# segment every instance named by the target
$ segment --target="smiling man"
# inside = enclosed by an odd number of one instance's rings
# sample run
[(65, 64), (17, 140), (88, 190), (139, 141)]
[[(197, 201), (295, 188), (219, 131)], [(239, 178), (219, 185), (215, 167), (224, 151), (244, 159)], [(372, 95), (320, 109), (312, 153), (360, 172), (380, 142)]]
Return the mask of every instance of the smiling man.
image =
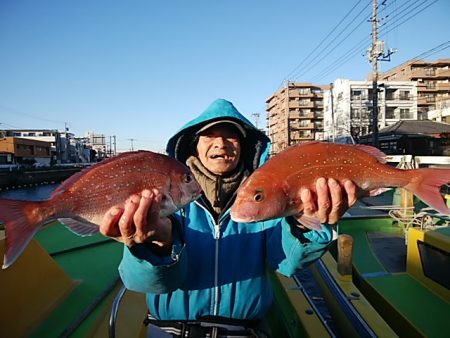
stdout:
[[(253, 126), (229, 101), (217, 99), (204, 112), (181, 128), (168, 142), (167, 151), (169, 155), (188, 165), (203, 190), (203, 195), (169, 218), (159, 218), (161, 195), (155, 191), (132, 196), (126, 204), (124, 210), (112, 209), (105, 217), (100, 229), (103, 234), (125, 242), (124, 254), (119, 270), (125, 286), (129, 289), (147, 294), (149, 333), (151, 337), (162, 337), (166, 332), (176, 337), (270, 337), (271, 333), (264, 320), (273, 300), (271, 282), (266, 270), (273, 270), (289, 276), (320, 258), (332, 240), (332, 225), (355, 200), (355, 185), (345, 184), (345, 191), (338, 185), (319, 179), (317, 185), (318, 202), (314, 201), (309, 191), (301, 194), (306, 213), (324, 215), (322, 230), (310, 230), (304, 228), (293, 218), (284, 218), (252, 223), (235, 222), (230, 217), (230, 208), (235, 198), (237, 188), (252, 172), (266, 161), (271, 141), (264, 133)], [(135, 237), (133, 233), (147, 234), (145, 238), (141, 236)], [(117, 232), (123, 234), (118, 239)]]

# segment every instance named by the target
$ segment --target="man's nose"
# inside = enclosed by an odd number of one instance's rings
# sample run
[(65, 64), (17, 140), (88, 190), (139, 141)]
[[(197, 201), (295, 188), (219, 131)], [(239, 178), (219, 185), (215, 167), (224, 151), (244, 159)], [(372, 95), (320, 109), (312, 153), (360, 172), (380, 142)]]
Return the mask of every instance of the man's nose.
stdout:
[(225, 138), (221, 137), (217, 137), (217, 139), (216, 137), (214, 141), (214, 145), (215, 147), (224, 148), (226, 146), (226, 142)]

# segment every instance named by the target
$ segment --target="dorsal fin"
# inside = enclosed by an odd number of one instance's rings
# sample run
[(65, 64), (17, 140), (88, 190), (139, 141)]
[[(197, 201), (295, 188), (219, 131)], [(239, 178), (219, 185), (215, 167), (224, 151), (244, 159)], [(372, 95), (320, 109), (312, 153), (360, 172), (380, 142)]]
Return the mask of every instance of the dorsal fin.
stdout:
[(125, 157), (129, 157), (137, 154), (146, 152), (151, 153), (150, 151), (140, 150), (136, 151), (125, 152), (113, 157), (108, 158), (100, 162), (95, 164), (88, 168), (82, 170), (74, 174), (67, 179), (56, 189), (51, 193), (51, 198), (62, 193), (67, 190), (78, 180), (89, 172), (100, 167), (107, 165), (111, 162), (116, 161), (120, 159)]
[(378, 161), (383, 164), (387, 162), (386, 159), (386, 154), (377, 148), (372, 146), (360, 144), (358, 144), (353, 145), (353, 146), (360, 150), (365, 152), (377, 158)]

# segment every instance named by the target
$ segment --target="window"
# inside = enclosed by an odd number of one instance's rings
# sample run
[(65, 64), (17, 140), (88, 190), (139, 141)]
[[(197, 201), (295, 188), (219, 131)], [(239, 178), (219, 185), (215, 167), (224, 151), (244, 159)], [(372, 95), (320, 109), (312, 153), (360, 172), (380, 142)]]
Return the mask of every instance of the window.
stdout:
[(435, 83), (432, 81), (424, 81), (425, 85), (426, 83), (426, 88), (429, 89), (435, 89)]
[(391, 107), (387, 107), (386, 110), (386, 119), (394, 119), (396, 118), (395, 113), (395, 108)]
[(299, 136), (300, 134), (300, 138), (310, 138), (311, 136), (311, 131), (300, 131)]
[(400, 109), (400, 119), (412, 119), (412, 114), (411, 114), (409, 109), (402, 109), (404, 108)]
[(352, 90), (351, 93), (351, 99), (354, 100), (360, 100), (362, 96), (362, 91), (360, 90)]
[(351, 114), (350, 118), (352, 119), (356, 119), (354, 118), (358, 119), (362, 116), (360, 114), (360, 109), (351, 109)]
[(401, 90), (399, 93), (399, 99), (402, 100), (410, 100), (410, 93), (409, 91)]
[(310, 102), (311, 101), (307, 100), (304, 99), (299, 101), (299, 105), (303, 106), (307, 106)]
[(300, 122), (300, 126), (303, 127), (309, 127), (310, 121), (311, 120), (301, 120)]
[(299, 90), (299, 94), (301, 95), (305, 95), (309, 94), (309, 89), (307, 88), (300, 88)]
[(433, 68), (426, 68), (425, 70), (425, 74), (428, 76), (434, 76), (435, 74), (435, 69)]

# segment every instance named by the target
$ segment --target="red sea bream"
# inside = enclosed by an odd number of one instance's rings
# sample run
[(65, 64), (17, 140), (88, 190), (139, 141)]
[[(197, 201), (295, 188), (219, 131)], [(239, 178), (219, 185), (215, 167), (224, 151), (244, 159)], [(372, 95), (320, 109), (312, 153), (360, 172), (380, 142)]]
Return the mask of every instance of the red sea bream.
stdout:
[(402, 187), (412, 192), (431, 207), (444, 214), (450, 214), (440, 192), (440, 187), (450, 182), (450, 169), (436, 169), (426, 168), (407, 170), (396, 169), (385, 164), (384, 154), (375, 147), (360, 145), (348, 145), (318, 142), (310, 142), (289, 147), (272, 158), (254, 172), (241, 186), (238, 190), (236, 199), (232, 207), (231, 216), (235, 221), (250, 222), (302, 214), (303, 206), (300, 199), (300, 192), (302, 188), (309, 188), (315, 197), (315, 184), (317, 179), (321, 177), (335, 179), (342, 184), (347, 179), (351, 180), (360, 190), (361, 195), (370, 193), (372, 196), (388, 187)]
[(176, 160), (165, 155), (148, 151), (138, 151), (125, 153), (99, 163), (70, 177), (57, 188), (48, 200), (37, 202), (0, 199), (0, 221), (5, 224), (6, 238), (6, 247), (3, 268), (8, 267), (17, 259), (39, 228), (50, 221), (57, 219), (79, 235), (91, 235), (98, 232), (98, 227), (106, 211), (115, 206), (123, 206), (127, 198), (133, 194), (138, 194), (145, 189), (158, 189), (163, 195), (161, 203), (161, 216), (169, 215), (200, 196), (202, 190), (186, 166)]

